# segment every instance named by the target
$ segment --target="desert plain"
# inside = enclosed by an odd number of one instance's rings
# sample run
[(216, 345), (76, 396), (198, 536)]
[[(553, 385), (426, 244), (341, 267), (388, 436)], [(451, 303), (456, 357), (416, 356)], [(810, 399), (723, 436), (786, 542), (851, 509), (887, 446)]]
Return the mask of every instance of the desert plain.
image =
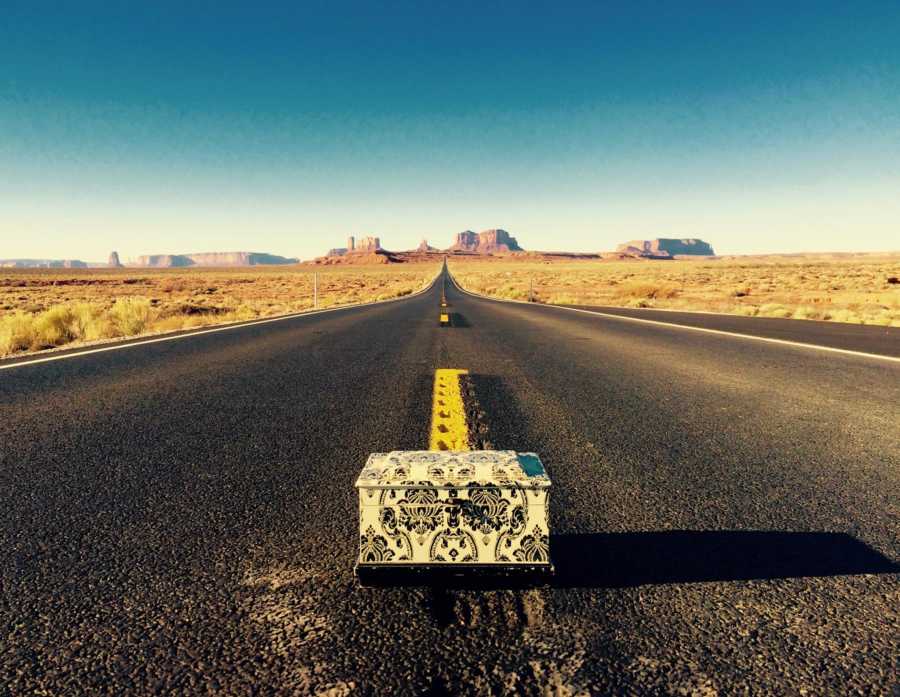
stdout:
[(155, 333), (184, 330), (207, 325), (249, 320), (314, 309), (314, 274), (318, 274), (318, 309), (402, 297), (425, 287), (434, 277), (441, 266), (433, 263), (318, 268), (304, 265), (227, 268), (150, 269), (145, 268), (33, 269), (0, 269), (0, 356)]
[(517, 257), (489, 261), (472, 257), (450, 259), (450, 273), (468, 290), (495, 297), (558, 304), (689, 310), (752, 316), (819, 320), (900, 327), (900, 253), (880, 254), (821, 254), (754, 256), (661, 260), (594, 260)]
[[(308, 265), (170, 269), (127, 268), (51, 269), (0, 269), (0, 357), (41, 350), (313, 310), (314, 274), (318, 274), (318, 308), (324, 308), (401, 297), (425, 287), (440, 269), (439, 255), (424, 255), (419, 261), (412, 254), (401, 263), (322, 266)], [(448, 263), (454, 277), (465, 289), (491, 296), (544, 303), (691, 310), (755, 316), (829, 321), (900, 327), (900, 253), (757, 256), (662, 260), (581, 259), (548, 255), (450, 255)]]

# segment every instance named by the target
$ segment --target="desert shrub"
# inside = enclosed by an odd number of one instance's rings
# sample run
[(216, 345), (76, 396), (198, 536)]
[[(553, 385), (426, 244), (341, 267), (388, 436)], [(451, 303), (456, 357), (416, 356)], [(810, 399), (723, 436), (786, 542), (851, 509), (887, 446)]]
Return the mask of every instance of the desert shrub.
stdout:
[(669, 299), (677, 297), (679, 293), (679, 289), (672, 285), (643, 281), (645, 282), (630, 282), (622, 284), (617, 288), (617, 295), (622, 298), (626, 299), (630, 298), (641, 299)]
[(89, 303), (79, 303), (72, 305), (57, 305), (39, 313), (30, 313), (20, 312), (0, 318), (0, 355), (6, 355), (19, 351), (44, 349), (61, 346), (76, 341), (93, 341), (115, 335), (112, 325), (102, 306)]
[(186, 302), (167, 308), (166, 315), (214, 315), (227, 313), (228, 309), (215, 306), (210, 306), (197, 303)]
[(71, 306), (72, 320), (72, 332), (76, 340), (93, 341), (109, 338), (116, 336), (116, 329), (106, 310), (102, 305), (91, 303), (79, 303)]
[(33, 343), (34, 335), (34, 326), (33, 315), (22, 312), (17, 312), (0, 318), (0, 356), (9, 355), (16, 352), (30, 349)]
[(528, 298), (528, 287), (520, 287), (514, 284), (508, 284), (497, 289), (493, 294), (507, 299), (522, 300)]
[(183, 292), (187, 287), (183, 280), (168, 279), (159, 284), (159, 290), (164, 293)]
[(792, 311), (782, 305), (774, 303), (768, 303), (763, 305), (759, 309), (758, 316), (780, 318), (786, 318), (791, 317)]
[(830, 309), (828, 314), (830, 319), (834, 321), (850, 323), (860, 323), (860, 318), (856, 312), (845, 308)]
[(625, 302), (625, 307), (634, 308), (652, 308), (653, 304), (646, 299), (640, 298), (631, 298)]
[(792, 316), (797, 319), (820, 319), (823, 317), (823, 313), (810, 306), (801, 305), (794, 310)]
[(70, 315), (70, 326), (73, 334), (78, 337), (84, 337), (93, 331), (92, 327), (98, 318), (102, 313), (102, 308), (90, 303), (77, 303), (69, 307)]
[[(551, 304), (572, 305), (579, 304), (579, 299), (571, 294), (557, 293), (556, 294), (552, 294), (547, 297), (546, 302)], [(544, 299), (538, 298), (539, 302)]]
[(48, 348), (62, 345), (78, 338), (74, 332), (72, 311), (68, 306), (61, 305), (52, 307), (33, 318), (33, 330), (32, 349)]
[(247, 304), (241, 304), (234, 312), (234, 320), (247, 320), (254, 319), (259, 316), (255, 309), (251, 306)]
[(113, 305), (109, 312), (110, 318), (119, 335), (128, 336), (139, 334), (145, 331), (150, 323), (153, 313), (150, 302), (145, 298), (118, 298)]
[(164, 332), (169, 331), (176, 331), (184, 329), (185, 317), (181, 315), (176, 314), (158, 318), (153, 324), (153, 330)]

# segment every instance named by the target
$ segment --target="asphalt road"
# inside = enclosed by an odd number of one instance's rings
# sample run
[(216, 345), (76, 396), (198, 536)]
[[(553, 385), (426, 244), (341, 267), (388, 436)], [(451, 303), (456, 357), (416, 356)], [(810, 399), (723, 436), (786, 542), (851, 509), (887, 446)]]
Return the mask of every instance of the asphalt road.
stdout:
[[(503, 694), (527, 694), (898, 693), (900, 642), (900, 363), (465, 296), (450, 286), (452, 328), (437, 327), (437, 288), (417, 298), (0, 371), (0, 682), (10, 694), (305, 694)], [(369, 452), (426, 447), (433, 372), (438, 367), (468, 368), (493, 447), (539, 451), (553, 479), (551, 550), (559, 573), (550, 587), (523, 589), (358, 588), (352, 572), (357, 540), (355, 477)]]
[(593, 312), (676, 324), (685, 326), (729, 332), (840, 349), (846, 351), (851, 351), (896, 357), (900, 357), (900, 328), (853, 324), (828, 321), (749, 317), (712, 313), (690, 312), (654, 309), (575, 305), (568, 305), (571, 307)]

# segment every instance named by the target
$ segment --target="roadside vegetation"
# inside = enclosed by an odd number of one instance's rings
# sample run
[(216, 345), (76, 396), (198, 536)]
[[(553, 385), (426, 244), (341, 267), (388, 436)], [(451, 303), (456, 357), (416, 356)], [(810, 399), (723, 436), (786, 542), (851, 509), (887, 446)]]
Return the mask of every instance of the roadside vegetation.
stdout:
[(422, 288), (439, 271), (436, 265), (432, 263), (350, 268), (266, 267), (231, 269), (114, 269), (32, 270), (0, 269), (0, 357), (32, 351), (252, 319), (313, 309), (313, 273), (318, 272), (318, 308), (325, 308), (404, 296)]
[(900, 327), (900, 254), (888, 255), (819, 255), (722, 258), (713, 260), (639, 260), (493, 261), (450, 259), (450, 270), (464, 287), (475, 292), (502, 298), (527, 300), (532, 286), (535, 301), (544, 303), (694, 310), (751, 316), (808, 319)]

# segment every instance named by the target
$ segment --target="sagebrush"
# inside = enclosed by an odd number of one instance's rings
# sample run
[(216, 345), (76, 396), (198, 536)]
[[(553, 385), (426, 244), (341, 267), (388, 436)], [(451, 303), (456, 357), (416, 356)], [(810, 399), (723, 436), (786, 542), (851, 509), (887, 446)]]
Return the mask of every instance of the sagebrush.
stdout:
[(900, 326), (900, 285), (891, 280), (900, 275), (900, 254), (881, 255), (754, 257), (694, 260), (567, 260), (563, 261), (451, 259), (450, 268), (455, 277), (468, 289), (497, 297), (524, 300), (532, 296), (538, 302), (561, 304), (697, 310), (754, 316), (825, 320), (886, 326)]
[(208, 325), (304, 311), (313, 308), (314, 273), (318, 273), (318, 307), (324, 308), (403, 296), (422, 288), (439, 270), (434, 263), (318, 269), (303, 267), (266, 267), (255, 269), (146, 269), (0, 270), (0, 356), (156, 332), (173, 331)]

